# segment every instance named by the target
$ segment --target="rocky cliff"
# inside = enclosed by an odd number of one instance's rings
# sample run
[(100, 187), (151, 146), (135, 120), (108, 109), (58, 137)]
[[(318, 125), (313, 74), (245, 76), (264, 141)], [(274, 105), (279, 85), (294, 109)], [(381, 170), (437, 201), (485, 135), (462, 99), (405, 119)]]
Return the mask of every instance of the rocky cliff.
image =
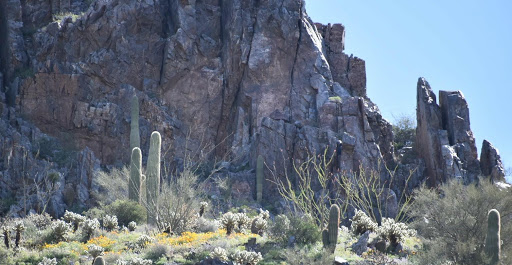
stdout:
[[(485, 159), (478, 160), (473, 136), (469, 127), (469, 111), (461, 92), (442, 92), (439, 106), (427, 82), (420, 78), (418, 85), (418, 101), (417, 158), (406, 164), (394, 157), (392, 127), (366, 95), (365, 61), (344, 53), (345, 31), (341, 24), (328, 25), (314, 24), (308, 16), (302, 0), (168, 0), (99, 0), (95, 1), (71, 0), (53, 2), (9, 0), (0, 5), (0, 72), (3, 95), (2, 102), (0, 171), (1, 175), (0, 197), (22, 196), (24, 190), (18, 179), (37, 182), (36, 173), (18, 168), (20, 163), (30, 164), (34, 171), (54, 170), (62, 175), (51, 204), (56, 215), (72, 204), (86, 205), (91, 202), (88, 193), (94, 186), (94, 171), (103, 166), (125, 164), (129, 158), (130, 99), (134, 93), (140, 98), (141, 141), (143, 152), (148, 149), (150, 132), (156, 130), (162, 133), (167, 165), (178, 169), (186, 153), (215, 146), (209, 156), (228, 157), (235, 172), (244, 169), (250, 175), (258, 155), (262, 155), (268, 165), (275, 165), (279, 174), (290, 168), (292, 161), (302, 161), (310, 155), (328, 148), (335, 156), (333, 171), (354, 172), (360, 167), (375, 168), (379, 165), (399, 166), (399, 173), (418, 167), (411, 185), (415, 186), (427, 179), (433, 185), (451, 177), (462, 177), (472, 182), (481, 172), (501, 178), (503, 170), (497, 151), (489, 144), (485, 144)], [(71, 203), (64, 200), (66, 193), (79, 195)], [(276, 195), (270, 182), (266, 195)], [(59, 154), (67, 159), (55, 160)], [(397, 181), (397, 189), (403, 182)]]

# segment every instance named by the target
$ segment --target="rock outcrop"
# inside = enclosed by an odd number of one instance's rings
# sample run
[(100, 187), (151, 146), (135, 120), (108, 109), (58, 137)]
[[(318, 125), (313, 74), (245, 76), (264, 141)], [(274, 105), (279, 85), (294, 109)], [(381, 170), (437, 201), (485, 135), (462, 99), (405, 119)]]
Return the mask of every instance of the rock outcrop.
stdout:
[[(71, 157), (81, 165), (79, 170), (69, 170), (51, 165), (62, 172), (64, 181), (61, 193), (76, 193), (82, 206), (90, 199), (86, 190), (94, 189), (90, 172), (102, 165), (124, 165), (129, 159), (130, 100), (135, 93), (140, 99), (141, 150), (148, 150), (150, 133), (157, 129), (162, 135), (165, 158), (168, 168), (179, 168), (187, 154), (226, 157), (238, 168), (255, 165), (256, 157), (261, 154), (269, 167), (275, 165), (278, 176), (291, 169), (291, 163), (303, 161), (309, 156), (328, 148), (335, 157), (331, 170), (348, 173), (358, 171), (360, 167), (375, 168), (382, 164), (395, 165), (392, 128), (367, 96), (365, 62), (361, 59), (344, 53), (345, 29), (341, 24), (328, 25), (314, 24), (305, 11), (303, 1), (291, 0), (168, 1), (150, 0), (96, 0), (88, 7), (87, 1), (75, 0), (52, 2), (8, 0), (5, 4), (6, 12), (0, 11), (1, 20), (9, 23), (0, 23), (0, 71), (3, 75), (4, 98), (2, 107), (9, 133), (1, 138), (11, 145), (15, 134), (20, 134), (27, 145), (37, 142), (30, 130), (61, 139), (73, 146), (79, 155)], [(425, 161), (428, 179), (434, 184), (445, 180), (447, 175), (460, 176), (470, 181), (476, 177), (476, 150), (469, 126), (469, 116), (462, 94), (445, 92), (439, 108), (427, 82), (420, 80), (418, 98), (418, 152)], [(20, 185), (8, 188), (0, 187), (0, 195), (21, 190)], [(269, 198), (277, 194), (268, 181), (264, 197)], [(76, 15), (55, 19), (55, 14), (68, 11)], [(7, 149), (0, 156), (5, 162), (11, 158)], [(420, 184), (423, 175), (417, 175), (411, 183)], [(0, 172), (8, 172), (13, 167), (4, 164)], [(29, 124), (28, 131), (19, 126), (19, 122)], [(266, 178), (271, 180), (272, 174), (266, 169)], [(66, 208), (72, 205), (65, 199)], [(239, 187), (253, 187), (242, 183)]]
[(482, 175), (488, 177), (493, 181), (504, 181), (505, 177), (505, 170), (500, 157), (498, 150), (488, 141), (484, 139), (482, 146), (480, 157), (480, 164)]
[(504, 181), (504, 170), (498, 152), (488, 141), (484, 140), (479, 161), (474, 137), (470, 127), (469, 107), (461, 91), (440, 91), (439, 105), (437, 104), (435, 95), (425, 78), (419, 78), (417, 89), (417, 117), (416, 144), (418, 154), (426, 163), (425, 178), (430, 186), (435, 186), (451, 178), (462, 178), (466, 184), (472, 182), (482, 175), (495, 180)]

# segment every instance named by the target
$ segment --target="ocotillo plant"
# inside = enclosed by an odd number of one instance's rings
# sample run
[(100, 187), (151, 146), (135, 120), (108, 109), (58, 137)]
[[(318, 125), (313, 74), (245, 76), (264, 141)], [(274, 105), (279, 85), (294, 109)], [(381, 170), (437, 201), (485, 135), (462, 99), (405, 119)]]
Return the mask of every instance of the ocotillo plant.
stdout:
[(132, 149), (130, 169), (129, 190), (129, 199), (140, 203), (141, 198), (140, 191), (142, 179), (142, 154), (140, 148), (136, 147)]
[(155, 131), (151, 134), (150, 145), (146, 172), (146, 190), (148, 210), (148, 223), (155, 225), (157, 218), (157, 211), (158, 195), (160, 188), (160, 170), (161, 148), (161, 136), (159, 132)]
[(131, 107), (131, 120), (130, 129), (131, 127), (130, 134), (130, 150), (132, 150), (136, 147), (140, 148), (140, 142), (139, 121), (139, 103), (138, 98), (135, 94), (132, 98)]
[(485, 244), (485, 251), (487, 255), (491, 258), (490, 264), (493, 265), (498, 264), (500, 259), (501, 250), (500, 227), (500, 213), (495, 209), (491, 209), (488, 214), (488, 221), (487, 234)]
[(260, 203), (262, 199), (263, 181), (263, 171), (264, 161), (262, 156), (260, 155), (258, 155), (256, 169), (256, 194), (257, 202), (259, 202)]

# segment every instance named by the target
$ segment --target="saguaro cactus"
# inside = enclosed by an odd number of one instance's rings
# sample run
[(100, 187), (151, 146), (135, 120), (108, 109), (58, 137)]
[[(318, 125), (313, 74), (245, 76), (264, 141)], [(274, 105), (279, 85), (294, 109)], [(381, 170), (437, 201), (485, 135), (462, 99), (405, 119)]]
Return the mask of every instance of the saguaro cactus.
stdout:
[(333, 204), (330, 209), (329, 216), (328, 230), (329, 236), (329, 243), (334, 246), (336, 245), (338, 236), (338, 231), (340, 220), (340, 211), (339, 207), (335, 204)]
[(146, 172), (146, 188), (148, 211), (148, 224), (156, 224), (157, 212), (158, 195), (160, 187), (160, 170), (161, 148), (161, 136), (159, 132), (155, 131), (151, 134), (149, 152)]
[(135, 94), (132, 98), (131, 107), (131, 120), (130, 129), (131, 127), (130, 136), (130, 150), (132, 150), (136, 147), (140, 148), (140, 142), (139, 121), (139, 103), (138, 98)]
[(141, 194), (140, 190), (141, 186), (142, 176), (142, 154), (140, 148), (136, 147), (132, 149), (131, 160), (130, 168), (129, 191), (129, 199), (140, 203), (141, 198), (140, 194)]
[(106, 264), (102, 256), (99, 256), (95, 258), (93, 262), (93, 265), (104, 265)]
[(257, 202), (259, 202), (260, 203), (262, 199), (263, 181), (263, 169), (264, 161), (262, 156), (260, 155), (258, 155), (256, 169), (256, 194)]
[(322, 240), (325, 248), (331, 248), (334, 250), (336, 246), (338, 235), (338, 231), (340, 220), (340, 211), (339, 207), (335, 204), (334, 204), (330, 206), (329, 218), (327, 228), (322, 231)]
[(491, 258), (490, 264), (493, 265), (498, 264), (500, 259), (501, 250), (500, 227), (500, 213), (495, 209), (491, 209), (488, 214), (488, 220), (487, 235), (485, 243), (485, 251), (487, 255)]

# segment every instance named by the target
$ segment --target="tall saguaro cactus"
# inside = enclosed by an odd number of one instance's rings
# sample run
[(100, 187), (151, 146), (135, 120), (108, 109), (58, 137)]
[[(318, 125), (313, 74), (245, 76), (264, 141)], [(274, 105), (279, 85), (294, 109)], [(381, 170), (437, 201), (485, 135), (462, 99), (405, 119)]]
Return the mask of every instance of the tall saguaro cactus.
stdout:
[(138, 98), (135, 94), (132, 98), (131, 105), (131, 120), (130, 129), (131, 127), (130, 134), (130, 150), (132, 150), (136, 147), (140, 148), (140, 141), (139, 120), (139, 102)]
[(491, 209), (488, 214), (488, 218), (487, 235), (485, 243), (485, 251), (487, 255), (491, 258), (490, 264), (493, 265), (498, 264), (500, 259), (501, 250), (500, 227), (500, 213), (495, 209)]
[(258, 155), (256, 169), (256, 194), (257, 202), (260, 203), (262, 199), (263, 181), (263, 167), (264, 161), (262, 156), (260, 155)]
[(141, 193), (142, 171), (142, 154), (140, 148), (136, 147), (132, 149), (130, 169), (129, 190), (128, 188), (129, 194), (129, 199), (140, 203), (141, 197)]
[(340, 217), (340, 211), (339, 207), (335, 204), (334, 204), (330, 206), (329, 218), (327, 228), (323, 230), (322, 235), (322, 240), (325, 248), (330, 248), (334, 251), (337, 241), (339, 231)]
[(161, 136), (159, 132), (155, 131), (151, 134), (149, 152), (147, 165), (146, 172), (146, 190), (148, 210), (148, 224), (156, 224), (157, 215), (157, 211), (158, 195), (160, 187), (160, 170), (161, 148)]
[(104, 265), (106, 264), (102, 256), (100, 256), (96, 257), (93, 261), (93, 265)]
[(334, 204), (330, 206), (329, 218), (328, 229), (329, 237), (329, 241), (330, 245), (335, 246), (337, 242), (338, 234), (338, 230), (340, 222), (340, 211), (339, 207), (335, 204)]

